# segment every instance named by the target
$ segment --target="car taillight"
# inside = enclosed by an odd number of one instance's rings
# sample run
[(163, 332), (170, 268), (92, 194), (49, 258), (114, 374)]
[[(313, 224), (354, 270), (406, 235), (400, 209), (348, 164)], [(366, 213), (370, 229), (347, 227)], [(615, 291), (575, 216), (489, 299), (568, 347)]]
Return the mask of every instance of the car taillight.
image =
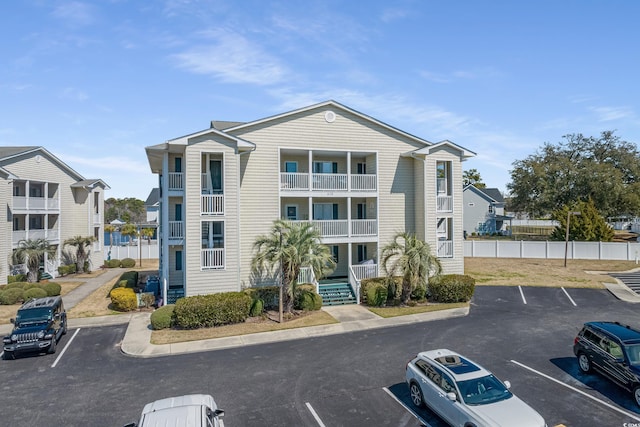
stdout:
[(574, 340), (574, 345), (578, 343), (579, 339), (579, 336), (576, 336)]

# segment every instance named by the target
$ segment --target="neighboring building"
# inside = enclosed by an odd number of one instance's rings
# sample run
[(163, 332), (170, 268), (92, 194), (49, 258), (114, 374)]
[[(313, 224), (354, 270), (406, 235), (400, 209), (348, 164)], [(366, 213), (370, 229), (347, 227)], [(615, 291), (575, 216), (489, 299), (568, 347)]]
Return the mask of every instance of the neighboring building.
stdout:
[(319, 229), (324, 244), (330, 246), (338, 265), (332, 276), (347, 279), (355, 291), (359, 278), (377, 275), (380, 250), (400, 231), (412, 232), (427, 242), (440, 259), (446, 273), (464, 273), (462, 219), (462, 161), (476, 154), (449, 141), (431, 143), (333, 101), (322, 103), (248, 123), (212, 122), (208, 129), (145, 148), (152, 172), (159, 174), (160, 195), (160, 274), (168, 303), (180, 296), (235, 291), (257, 284), (273, 282), (273, 278), (256, 277), (251, 269), (255, 237), (269, 233), (275, 219), (311, 222)]
[(159, 198), (160, 194), (159, 188), (153, 188), (149, 194), (148, 198), (145, 202), (146, 218), (146, 223), (158, 223), (158, 218), (160, 202)]
[(104, 191), (110, 187), (100, 179), (86, 179), (45, 149), (37, 146), (11, 147), (0, 147), (0, 201), (6, 212), (6, 218), (0, 227), (0, 283), (5, 283), (10, 273), (10, 260), (13, 249), (17, 248), (21, 240), (44, 238), (57, 248), (57, 256), (53, 259), (46, 259), (43, 269), (55, 278), (60, 260), (62, 247), (65, 240), (75, 236), (94, 236), (97, 240), (91, 248), (91, 262), (94, 269), (103, 264), (103, 233)]
[(490, 235), (495, 233), (502, 234), (508, 233), (511, 227), (507, 227), (512, 217), (506, 216), (504, 211), (505, 201), (500, 191), (495, 188), (477, 188), (472, 185), (468, 185), (463, 189), (464, 211), (464, 228), (465, 236), (474, 234), (483, 235)]

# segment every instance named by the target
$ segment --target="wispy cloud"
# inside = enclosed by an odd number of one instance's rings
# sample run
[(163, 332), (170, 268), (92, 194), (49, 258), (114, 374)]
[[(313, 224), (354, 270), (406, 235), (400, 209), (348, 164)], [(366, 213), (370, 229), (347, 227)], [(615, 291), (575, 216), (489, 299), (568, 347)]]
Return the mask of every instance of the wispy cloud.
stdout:
[(628, 107), (591, 107), (589, 110), (595, 113), (599, 122), (606, 122), (624, 119), (634, 118), (634, 114), (632, 109)]
[(397, 8), (389, 8), (382, 11), (380, 18), (382, 21), (386, 23), (403, 19), (410, 14), (408, 10)]
[(236, 33), (220, 30), (215, 30), (202, 34), (211, 42), (196, 46), (172, 57), (178, 66), (191, 72), (210, 75), (225, 82), (264, 85), (274, 84), (282, 81), (287, 73), (285, 68), (276, 57), (269, 54), (256, 44)]
[(86, 101), (89, 97), (85, 92), (79, 89), (71, 87), (67, 87), (62, 90), (59, 95), (61, 99), (80, 101)]
[(52, 13), (53, 16), (66, 22), (72, 25), (81, 26), (86, 26), (92, 24), (94, 21), (94, 14), (91, 5), (77, 1), (60, 2), (54, 9)]

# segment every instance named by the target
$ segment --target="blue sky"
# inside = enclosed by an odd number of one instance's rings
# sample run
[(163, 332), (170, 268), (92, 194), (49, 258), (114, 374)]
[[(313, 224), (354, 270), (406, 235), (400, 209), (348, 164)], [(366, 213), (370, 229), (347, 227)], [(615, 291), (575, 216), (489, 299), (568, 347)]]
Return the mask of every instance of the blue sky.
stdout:
[(623, 141), (640, 142), (640, 2), (631, 0), (475, 1), (386, 0), (350, 1), (113, 0), (91, 1), (24, 0), (3, 2), (0, 21), (0, 145), (42, 145), (87, 178), (102, 178), (112, 187), (106, 197), (136, 197), (144, 200), (158, 181), (148, 167), (144, 147), (207, 128), (211, 120), (250, 121), (332, 99), (434, 143), (446, 138), (478, 154), (463, 167), (477, 169), (488, 186), (506, 190), (513, 162), (534, 153), (545, 142), (558, 143), (569, 132), (597, 136), (604, 130), (614, 130)]

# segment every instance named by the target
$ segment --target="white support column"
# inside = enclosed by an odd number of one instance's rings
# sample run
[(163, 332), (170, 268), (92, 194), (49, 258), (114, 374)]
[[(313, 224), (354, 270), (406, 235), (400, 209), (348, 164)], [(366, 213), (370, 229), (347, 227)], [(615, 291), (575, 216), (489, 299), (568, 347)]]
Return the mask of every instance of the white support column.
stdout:
[[(309, 191), (313, 191), (313, 151), (309, 149), (308, 156), (308, 175), (309, 173), (308, 179), (308, 183)], [(312, 217), (312, 213), (310, 210), (309, 216), (310, 214), (310, 220)]]
[(347, 236), (350, 238), (352, 235), (352, 221), (351, 202), (351, 196), (347, 197), (347, 212), (348, 228), (348, 232)]
[(351, 191), (351, 151), (347, 152), (347, 190), (350, 191)]
[[(162, 292), (164, 304), (167, 304), (167, 282), (169, 271), (169, 247), (168, 243), (169, 219), (169, 202), (168, 198), (169, 172), (169, 155), (166, 151), (163, 155), (163, 161), (162, 174), (160, 177), (160, 190), (161, 194), (160, 203), (160, 219), (159, 223), (160, 227), (158, 234), (159, 237), (162, 236), (159, 248), (162, 252), (159, 260), (160, 264), (161, 278), (163, 286)], [(187, 270), (183, 267), (183, 276)], [(186, 279), (182, 282), (186, 284)], [(186, 235), (184, 239), (186, 244)], [(185, 223), (185, 231), (186, 229), (186, 221)]]

